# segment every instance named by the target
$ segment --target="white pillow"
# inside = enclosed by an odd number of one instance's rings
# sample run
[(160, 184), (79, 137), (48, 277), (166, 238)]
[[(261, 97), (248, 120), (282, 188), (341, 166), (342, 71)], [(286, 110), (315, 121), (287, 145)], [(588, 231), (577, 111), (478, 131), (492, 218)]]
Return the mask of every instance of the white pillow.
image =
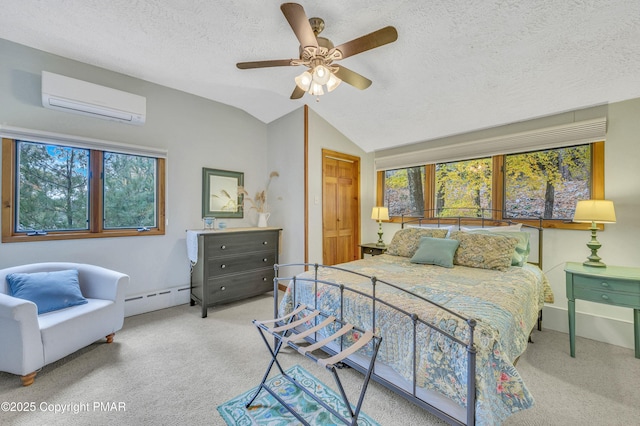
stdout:
[(517, 223), (517, 224), (505, 226), (491, 227), (483, 228), (479, 227), (475, 228), (471, 228), (461, 227), (461, 231), (468, 232), (473, 231), (479, 229), (484, 229), (485, 231), (489, 231), (512, 232), (516, 232), (521, 231), (522, 223)]

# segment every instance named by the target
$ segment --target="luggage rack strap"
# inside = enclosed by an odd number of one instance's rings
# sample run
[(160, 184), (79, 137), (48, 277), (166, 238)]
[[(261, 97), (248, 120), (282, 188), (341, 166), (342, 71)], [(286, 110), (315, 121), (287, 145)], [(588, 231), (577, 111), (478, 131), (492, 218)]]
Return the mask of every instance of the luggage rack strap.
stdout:
[[(276, 365), (281, 374), (294, 385), (299, 388), (337, 418), (348, 425), (356, 425), (362, 404), (382, 339), (371, 331), (362, 330), (349, 323), (338, 320), (335, 316), (329, 315), (300, 304), (289, 314), (273, 320), (253, 321), (259, 332), (272, 358), (261, 382), (253, 397), (245, 404), (249, 408), (262, 389), (268, 391), (281, 404), (305, 425), (309, 424), (300, 414), (282, 400), (278, 396), (266, 383), (272, 367)], [(277, 358), (284, 343), (301, 354), (311, 359), (331, 372), (339, 389), (348, 417), (339, 413), (319, 397), (301, 385), (298, 381), (291, 377), (284, 371)], [(334, 364), (343, 360), (371, 342), (372, 352), (368, 367), (364, 375), (364, 379), (357, 405), (354, 410), (348, 399), (338, 375), (338, 370)], [(334, 355), (327, 358), (316, 357), (313, 352), (326, 346), (336, 339), (340, 339), (351, 330), (360, 333), (357, 341), (338, 352), (331, 350)], [(334, 326), (340, 325), (339, 329), (333, 331), (331, 335), (319, 341), (314, 338), (316, 333), (322, 329)], [(273, 350), (263, 332), (271, 334), (275, 339)], [(315, 326), (305, 327), (312, 322), (319, 322)], [(310, 312), (305, 317), (301, 313), (305, 310)], [(311, 343), (306, 346), (297, 345), (304, 342)], [(319, 321), (318, 316), (325, 317), (323, 321)], [(274, 324), (270, 328), (267, 324)]]
[(320, 358), (316, 362), (326, 368), (328, 365), (332, 365), (341, 361), (349, 356), (367, 344), (374, 336), (372, 331), (368, 331), (358, 339), (358, 341), (351, 345), (347, 348), (335, 355), (329, 358)]

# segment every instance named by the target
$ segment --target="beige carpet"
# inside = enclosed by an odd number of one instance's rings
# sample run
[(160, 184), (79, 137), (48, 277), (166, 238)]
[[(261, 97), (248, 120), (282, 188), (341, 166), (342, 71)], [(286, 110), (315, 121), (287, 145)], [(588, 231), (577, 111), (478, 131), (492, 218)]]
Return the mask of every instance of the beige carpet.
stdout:
[[(185, 305), (127, 318), (123, 329), (117, 334), (113, 344), (97, 343), (42, 369), (32, 386), (23, 389), (17, 376), (0, 372), (0, 402), (13, 403), (13, 408), (36, 409), (29, 412), (0, 412), (0, 425), (224, 425), (216, 410), (216, 406), (259, 384), (269, 358), (263, 343), (250, 320), (269, 318), (273, 312), (272, 297), (265, 295), (247, 301), (210, 309), (208, 318), (200, 319), (200, 308)], [(568, 335), (552, 331), (536, 332), (532, 335), (534, 341), (519, 361), (518, 368), (536, 399), (536, 407), (511, 416), (506, 425), (630, 425), (640, 423), (640, 360), (634, 358), (633, 351), (581, 338), (577, 338), (577, 359), (569, 358)], [(371, 383), (362, 410), (383, 425), (430, 425), (445, 424), (423, 410), (392, 393), (376, 383)], [(301, 356), (284, 353), (280, 358), (284, 367), (300, 364), (329, 386), (334, 384), (331, 375)], [(351, 369), (340, 372), (347, 391), (357, 394), (362, 377)]]

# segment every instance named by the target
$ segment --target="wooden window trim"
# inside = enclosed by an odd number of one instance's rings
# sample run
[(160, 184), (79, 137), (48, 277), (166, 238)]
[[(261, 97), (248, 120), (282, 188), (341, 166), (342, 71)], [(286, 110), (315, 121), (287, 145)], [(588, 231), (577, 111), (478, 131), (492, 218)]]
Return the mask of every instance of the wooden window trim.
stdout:
[(102, 165), (103, 151), (91, 150), (91, 170), (94, 176), (90, 178), (89, 190), (90, 204), (89, 230), (73, 231), (49, 232), (45, 235), (28, 236), (24, 233), (15, 233), (15, 206), (16, 148), (16, 141), (12, 139), (2, 138), (2, 240), (4, 243), (99, 238), (143, 236), (165, 235), (165, 210), (166, 166), (164, 158), (156, 158), (157, 164), (157, 186), (156, 190), (157, 198), (157, 227), (142, 232), (135, 229), (124, 229), (106, 230), (102, 228), (102, 219), (103, 193), (101, 185), (101, 179), (95, 179), (102, 171)]
[[(591, 193), (593, 199), (604, 199), (604, 141), (591, 143)], [(504, 210), (504, 161), (505, 155), (492, 156), (492, 205), (499, 210)], [(435, 183), (435, 164), (426, 165), (425, 176), (425, 211), (433, 210)], [(586, 223), (578, 223), (560, 220), (542, 219), (542, 228), (589, 230), (591, 225)], [(378, 206), (384, 205), (384, 171), (377, 171), (377, 187), (376, 194)], [(540, 226), (540, 220), (514, 220), (514, 221), (536, 227)], [(388, 222), (401, 223), (403, 218), (393, 215)], [(499, 217), (497, 210), (492, 216), (492, 220), (509, 220)], [(600, 230), (604, 229), (604, 224), (596, 224)], [(487, 221), (488, 227), (493, 223)], [(445, 219), (441, 219), (440, 223), (444, 223)], [(426, 221), (422, 223), (430, 223)]]

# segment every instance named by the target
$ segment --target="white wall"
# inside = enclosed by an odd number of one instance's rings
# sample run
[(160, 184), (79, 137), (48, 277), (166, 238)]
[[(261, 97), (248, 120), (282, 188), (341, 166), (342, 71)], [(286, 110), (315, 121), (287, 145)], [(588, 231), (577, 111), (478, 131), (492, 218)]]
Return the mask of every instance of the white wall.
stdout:
[[(304, 193), (304, 111), (302, 107), (295, 111), (269, 124), (268, 129), (268, 141), (267, 160), (269, 172), (276, 171), (280, 174), (272, 183), (269, 192), (269, 204), (272, 209), (272, 214), (269, 220), (269, 225), (282, 228), (282, 244), (279, 259), (280, 264), (304, 262), (304, 211), (303, 207)], [(299, 268), (291, 270), (283, 270), (280, 276), (290, 276), (303, 269)]]
[[(640, 206), (640, 119), (640, 99), (602, 106), (572, 113), (567, 113), (469, 134), (461, 135), (433, 142), (435, 146), (442, 145), (447, 141), (471, 140), (562, 124), (568, 121), (579, 121), (607, 114), (607, 130), (605, 146), (605, 197), (613, 201), (616, 209), (617, 223), (606, 225), (604, 231), (598, 233), (598, 239), (603, 245), (599, 252), (605, 263), (611, 265), (640, 267), (640, 224), (638, 217)], [(555, 296), (555, 303), (545, 306), (543, 313), (543, 327), (568, 332), (567, 306), (564, 264), (569, 261), (582, 262), (591, 253), (585, 244), (590, 240), (590, 231), (544, 229), (544, 248), (543, 269), (549, 280)], [(576, 304), (576, 335), (630, 348), (634, 348), (632, 310), (578, 300)], [(385, 240), (388, 244), (399, 225), (383, 224)], [(410, 152), (411, 146), (405, 146), (383, 153), (387, 155), (403, 152)], [(426, 143), (415, 144), (415, 149), (425, 149)]]
[[(244, 172), (245, 185), (251, 194), (264, 185), (269, 172), (267, 165), (267, 125), (234, 108), (185, 93), (5, 41), (0, 39), (0, 124), (139, 145), (168, 148), (167, 211), (168, 223), (165, 236), (106, 238), (78, 240), (0, 244), (0, 268), (26, 263), (46, 261), (69, 261), (93, 263), (129, 274), (132, 282), (126, 292), (127, 296), (157, 289), (189, 285), (189, 263), (186, 256), (185, 229), (202, 227), (201, 214), (201, 175), (203, 167)], [(44, 70), (138, 94), (147, 97), (147, 123), (140, 127), (46, 109), (41, 106), (40, 91), (40, 74)], [(228, 219), (229, 226), (253, 226), (252, 217), (246, 220)]]

